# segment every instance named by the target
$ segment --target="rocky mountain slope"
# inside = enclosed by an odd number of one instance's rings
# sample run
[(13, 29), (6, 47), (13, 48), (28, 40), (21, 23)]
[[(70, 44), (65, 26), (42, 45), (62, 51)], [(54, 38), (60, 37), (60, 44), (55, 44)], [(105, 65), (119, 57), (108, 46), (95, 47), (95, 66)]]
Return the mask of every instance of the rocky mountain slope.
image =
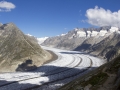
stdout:
[(42, 44), (43, 45), (53, 47), (64, 49), (75, 50), (81, 51), (96, 55), (104, 58), (108, 60), (113, 58), (117, 56), (120, 52), (119, 50), (120, 44), (119, 46), (120, 29), (116, 27), (112, 27), (106, 26), (107, 27), (93, 28), (77, 28), (73, 30), (68, 32), (67, 34), (63, 34), (59, 36), (53, 37), (51, 37), (45, 40)]
[[(74, 50), (78, 50), (86, 52), (92, 54), (103, 57), (105, 59), (110, 60), (114, 58), (120, 54), (120, 42), (119, 37), (120, 39), (120, 34), (115, 32), (111, 34), (107, 37), (97, 43), (96, 43), (92, 45), (92, 43), (91, 45), (92, 39), (91, 42), (88, 42), (88, 40), (86, 40), (82, 43), (83, 44), (79, 46)], [(100, 39), (102, 39), (101, 37)], [(99, 38), (98, 39), (99, 41)]]
[[(13, 23), (9, 23), (7, 24), (1, 24), (0, 27), (0, 72), (7, 72), (16, 71), (14, 70), (22, 71), (26, 70), (26, 72), (29, 68), (29, 70), (34, 67), (40, 66), (41, 65), (46, 61), (51, 58), (51, 54), (44, 50), (38, 45), (37, 40), (33, 37), (28, 36), (23, 34)], [(24, 65), (21, 67), (19, 66)]]
[[(106, 35), (106, 34), (111, 27), (103, 27), (99, 28), (75, 28), (74, 30), (70, 31), (69, 32), (65, 34), (61, 34), (60, 36), (51, 37), (44, 41), (46, 42), (42, 43), (42, 45), (50, 46), (53, 47), (66, 49), (73, 50), (78, 46), (82, 44), (86, 39), (90, 38), (93, 39), (90, 37), (95, 37), (99, 35), (101, 37), (105, 35)], [(93, 44), (95, 42), (94, 40)]]

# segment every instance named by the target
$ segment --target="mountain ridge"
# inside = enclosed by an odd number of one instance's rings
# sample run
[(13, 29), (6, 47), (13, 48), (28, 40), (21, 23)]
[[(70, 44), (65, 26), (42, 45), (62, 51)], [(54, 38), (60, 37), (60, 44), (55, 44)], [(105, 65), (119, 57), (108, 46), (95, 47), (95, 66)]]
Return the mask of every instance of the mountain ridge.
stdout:
[(0, 43), (1, 41), (0, 46), (1, 50), (0, 51), (0, 69), (1, 67), (0, 71), (3, 72), (8, 72), (15, 71), (18, 67), (21, 64), (27, 61), (27, 60), (31, 60), (32, 62), (31, 66), (34, 66), (35, 64), (36, 67), (41, 65), (46, 61), (50, 59), (52, 57), (50, 53), (42, 49), (37, 42), (38, 41), (33, 38), (35, 37), (30, 37), (26, 35), (22, 34), (24, 33), (20, 31), (15, 24), (11, 23), (6, 23), (8, 24), (4, 24), (0, 26)]
[[(70, 31), (69, 32), (65, 34), (61, 34), (60, 36), (51, 37), (46, 39), (41, 45), (63, 49), (71, 50), (75, 50), (84, 52), (99, 56), (105, 59), (105, 57), (108, 61), (108, 55), (109, 57), (112, 53), (115, 50), (111, 49), (113, 48), (114, 46), (114, 49), (119, 47), (120, 46), (116, 47), (115, 46), (119, 41), (118, 37), (120, 36), (120, 28), (116, 27), (104, 26), (106, 27), (94, 28), (75, 28), (74, 30)], [(109, 43), (112, 40), (114, 41), (114, 43)], [(116, 49), (117, 52), (115, 53), (119, 53), (119, 50)], [(114, 36), (116, 36), (116, 37), (112, 39), (113, 35)], [(111, 52), (111, 53), (109, 56), (108, 52), (109, 53)], [(109, 46), (108, 43), (110, 44)], [(111, 50), (112, 50), (113, 50), (112, 52)], [(113, 44), (115, 45), (112, 45)], [(113, 47), (111, 48), (110, 47), (111, 47)]]

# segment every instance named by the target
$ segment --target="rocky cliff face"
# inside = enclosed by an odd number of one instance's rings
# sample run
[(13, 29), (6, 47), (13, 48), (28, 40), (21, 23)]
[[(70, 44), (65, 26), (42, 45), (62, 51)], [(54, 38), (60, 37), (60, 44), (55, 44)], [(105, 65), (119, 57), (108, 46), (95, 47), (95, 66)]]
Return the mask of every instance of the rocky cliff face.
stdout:
[(108, 59), (108, 60), (114, 57), (119, 54), (120, 50), (119, 52), (119, 42), (120, 32), (119, 28), (115, 27), (101, 27), (99, 28), (80, 28), (82, 29), (77, 28), (73, 30), (68, 32), (67, 34), (63, 34), (59, 36), (53, 37), (51, 37), (45, 40), (42, 44), (42, 45), (54, 47), (63, 49), (76, 50), (85, 52), (100, 56)]
[(32, 63), (29, 64), (29, 66), (39, 66), (43, 63), (50, 58), (51, 58), (51, 54), (41, 48), (38, 44), (35, 38), (34, 40), (34, 37), (32, 37), (25, 35), (12, 23), (10, 23), (6, 24), (0, 25), (0, 71), (3, 72), (8, 72), (15, 71), (21, 64), (26, 62), (27, 60), (31, 60)]

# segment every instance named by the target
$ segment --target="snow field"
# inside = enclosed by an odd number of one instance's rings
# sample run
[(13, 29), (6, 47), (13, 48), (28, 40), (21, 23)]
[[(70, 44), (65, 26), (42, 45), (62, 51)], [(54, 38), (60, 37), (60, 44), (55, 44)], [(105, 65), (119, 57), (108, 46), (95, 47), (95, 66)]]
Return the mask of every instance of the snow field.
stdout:
[(20, 90), (34, 87), (38, 85), (41, 85), (35, 89), (41, 90), (54, 90), (75, 79), (83, 75), (92, 70), (93, 67), (98, 67), (104, 63), (102, 59), (101, 61), (99, 58), (84, 54), (80, 53), (82, 52), (75, 51), (71, 51), (61, 50), (52, 48), (42, 47), (44, 48), (52, 51), (56, 54), (58, 55), (58, 59), (49, 63), (42, 65), (44, 66), (38, 67), (38, 69), (32, 72), (24, 72), (6, 73), (0, 74), (0, 90)]

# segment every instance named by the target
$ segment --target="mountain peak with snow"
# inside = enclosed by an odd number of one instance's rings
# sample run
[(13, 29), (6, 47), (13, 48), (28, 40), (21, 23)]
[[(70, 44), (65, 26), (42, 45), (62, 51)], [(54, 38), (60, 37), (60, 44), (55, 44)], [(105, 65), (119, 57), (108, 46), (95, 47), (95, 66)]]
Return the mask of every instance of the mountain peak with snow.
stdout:
[(28, 34), (25, 35), (31, 36), (32, 36), (32, 35), (28, 33)]
[(41, 38), (37, 38), (39, 44), (43, 43), (48, 37), (43, 37)]
[[(109, 34), (115, 32), (119, 33), (120, 31), (118, 27), (110, 27), (110, 30), (109, 27), (102, 27), (97, 29), (93, 28), (86, 28), (88, 29), (82, 28), (75, 28), (74, 31), (74, 33), (75, 31), (74, 36), (76, 35), (76, 37), (88, 37), (101, 36), (106, 36), (104, 35)], [(106, 28), (106, 29), (105, 30), (105, 28)]]
[(85, 41), (85, 40), (89, 39), (91, 39), (87, 41), (92, 42), (92, 44), (98, 43), (100, 41), (112, 34), (116, 32), (117, 33), (119, 34), (120, 33), (120, 29), (117, 27), (103, 26), (105, 27), (95, 28), (75, 28), (67, 33), (65, 34), (57, 35), (59, 36), (45, 39), (45, 41), (41, 44), (47, 46), (55, 47), (63, 49), (73, 50), (73, 49)]

